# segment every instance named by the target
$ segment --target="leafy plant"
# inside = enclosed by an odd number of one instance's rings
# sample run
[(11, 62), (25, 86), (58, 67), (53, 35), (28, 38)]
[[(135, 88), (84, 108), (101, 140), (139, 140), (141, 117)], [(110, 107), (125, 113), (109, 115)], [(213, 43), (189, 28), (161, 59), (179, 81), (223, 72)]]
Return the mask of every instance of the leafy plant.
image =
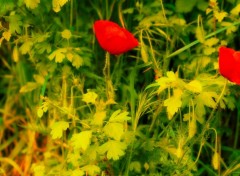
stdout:
[[(187, 3), (183, 0), (169, 1), (145, 1), (141, 0), (131, 1), (86, 1), (64, 0), (60, 1), (36, 0), (1, 0), (0, 5), (0, 44), (1, 72), (0, 92), (1, 96), (0, 107), (0, 175), (72, 175), (225, 175), (236, 175), (240, 172), (239, 137), (240, 105), (239, 101), (238, 72), (239, 14), (240, 10), (239, 1), (223, 0), (195, 0)], [(98, 44), (99, 33), (93, 30), (94, 23), (99, 20), (107, 20), (107, 27), (114, 26), (124, 34), (131, 35), (132, 46), (124, 40), (115, 32), (117, 38), (112, 45)], [(221, 71), (227, 61), (227, 54), (231, 59), (231, 69)], [(104, 49), (114, 51), (116, 46), (124, 52), (105, 53)], [(222, 60), (218, 63), (218, 55)]]

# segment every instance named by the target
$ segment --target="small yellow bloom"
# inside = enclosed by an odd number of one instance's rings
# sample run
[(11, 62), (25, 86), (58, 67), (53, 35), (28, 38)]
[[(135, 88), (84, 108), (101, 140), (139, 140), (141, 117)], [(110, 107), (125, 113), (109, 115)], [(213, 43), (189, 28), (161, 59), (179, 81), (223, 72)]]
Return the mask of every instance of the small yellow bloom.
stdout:
[(82, 101), (87, 102), (85, 103), (90, 103), (95, 104), (96, 100), (98, 96), (95, 92), (92, 92), (90, 91), (86, 93), (83, 95)]
[(62, 32), (61, 31), (62, 38), (64, 38), (68, 40), (70, 39), (72, 35), (70, 30), (66, 29)]

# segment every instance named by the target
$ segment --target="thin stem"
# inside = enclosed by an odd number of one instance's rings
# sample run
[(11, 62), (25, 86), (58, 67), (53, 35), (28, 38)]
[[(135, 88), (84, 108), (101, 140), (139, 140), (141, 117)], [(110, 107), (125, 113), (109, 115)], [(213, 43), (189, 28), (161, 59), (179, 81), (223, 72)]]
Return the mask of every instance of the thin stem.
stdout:
[[(226, 87), (228, 82), (227, 78), (221, 93), (216, 103), (216, 107), (213, 109), (208, 119), (205, 124), (204, 128), (202, 130), (200, 135), (199, 135), (201, 139), (203, 137), (207, 130), (209, 130), (210, 126), (210, 123), (216, 110), (219, 103), (223, 96), (226, 89)], [(199, 136), (198, 138), (195, 138), (194, 141), (198, 141), (199, 140)], [(196, 142), (191, 142), (190, 146), (191, 146)]]
[(106, 83), (107, 81), (107, 76), (108, 78), (107, 72), (108, 62), (109, 58), (109, 54), (107, 51), (105, 59), (105, 64), (103, 70), (103, 74), (105, 78)]
[(105, 3), (106, 14), (106, 18), (109, 19), (108, 8), (109, 10), (108, 5), (108, 0), (106, 0)]
[(5, 163), (10, 165), (20, 174), (18, 175), (24, 176), (24, 174), (22, 170), (18, 164), (19, 163), (17, 163), (13, 160), (9, 158), (5, 157), (0, 157), (0, 161), (1, 163)]
[(110, 55), (107, 51), (105, 61), (105, 65), (103, 69), (103, 73), (105, 78), (106, 88), (106, 95), (108, 100), (114, 100), (114, 90), (113, 85), (111, 80), (110, 71)]
[(207, 122), (210, 122), (216, 110), (219, 103), (223, 96), (225, 92), (228, 81), (226, 78), (224, 86), (220, 95), (216, 103), (216, 106), (212, 111), (209, 117)]
[(217, 152), (217, 133), (216, 129), (212, 128), (209, 128), (209, 130), (213, 130), (215, 134), (215, 152)]
[(158, 66), (158, 64), (156, 60), (153, 48), (152, 43), (150, 39), (150, 37), (147, 31), (146, 33), (147, 37), (150, 47), (151, 54), (152, 56), (153, 66), (155, 71), (157, 71), (157, 73), (161, 71), (158, 70), (160, 70)]
[(125, 28), (123, 17), (122, 10), (122, 3), (126, 0), (122, 0), (121, 2), (120, 0), (118, 7), (118, 11), (119, 19), (123, 28)]
[[(198, 153), (197, 157), (193, 164), (187, 169), (187, 171), (192, 170), (192, 168), (196, 165), (199, 160), (201, 152), (202, 152), (202, 147), (203, 149), (204, 144), (202, 141), (198, 152)], [(182, 173), (185, 174), (185, 173), (186, 172)]]
[(48, 73), (48, 74), (45, 78), (44, 84), (43, 85), (41, 89), (40, 98), (39, 106), (42, 106), (43, 101), (42, 96), (43, 98), (46, 90), (47, 83), (50, 77), (50, 73)]
[(72, 28), (73, 24), (73, 0), (71, 0), (70, 5), (70, 30)]
[(237, 146), (239, 138), (239, 132), (240, 122), (239, 124), (240, 118), (240, 102), (238, 105), (237, 119), (236, 128), (234, 142), (233, 148), (236, 149), (237, 149)]
[[(191, 43), (177, 50), (171, 54), (166, 57), (166, 58), (170, 58), (177, 55), (191, 47), (199, 43), (200, 41), (198, 40), (196, 40)], [(216, 35), (217, 34), (222, 32), (226, 30), (231, 27), (236, 26), (240, 24), (240, 22), (237, 22), (233, 23), (233, 24), (222, 28), (214, 32), (213, 32), (208, 35), (204, 37), (206, 39)]]

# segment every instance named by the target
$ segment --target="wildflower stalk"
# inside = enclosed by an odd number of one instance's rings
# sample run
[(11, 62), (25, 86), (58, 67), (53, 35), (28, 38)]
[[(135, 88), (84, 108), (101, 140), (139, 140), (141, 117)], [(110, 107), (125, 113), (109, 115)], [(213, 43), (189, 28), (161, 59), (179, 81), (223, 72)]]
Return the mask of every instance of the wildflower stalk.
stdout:
[(224, 86), (220, 95), (217, 101), (216, 100), (216, 105), (214, 109), (212, 111), (208, 119), (205, 124), (206, 124), (204, 128), (203, 128), (201, 133), (198, 138), (197, 138), (194, 140), (195, 142), (191, 142), (190, 148), (194, 143), (195, 145), (196, 140), (197, 141), (201, 141), (205, 139), (202, 138), (204, 138), (204, 134), (205, 134), (207, 130), (211, 129), (210, 127), (210, 123), (212, 119), (214, 116), (214, 114), (218, 106), (218, 105), (222, 98), (225, 92), (228, 81), (227, 78), (224, 85)]
[(212, 165), (215, 170), (219, 170), (220, 166), (220, 158), (218, 157), (220, 157), (218, 152), (217, 141), (217, 133), (216, 129), (212, 128), (208, 129), (211, 130), (213, 130), (215, 134), (215, 142), (214, 153), (212, 159)]
[(114, 99), (114, 90), (113, 85), (111, 80), (110, 71), (110, 55), (108, 51), (106, 54), (105, 63), (105, 65), (103, 69), (103, 73), (105, 78), (106, 88), (106, 95), (108, 100)]

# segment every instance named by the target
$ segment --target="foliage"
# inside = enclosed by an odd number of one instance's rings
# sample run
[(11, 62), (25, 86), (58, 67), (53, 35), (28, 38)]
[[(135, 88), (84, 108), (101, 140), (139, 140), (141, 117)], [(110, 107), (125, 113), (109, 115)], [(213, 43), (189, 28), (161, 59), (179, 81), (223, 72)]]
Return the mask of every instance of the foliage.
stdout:
[[(240, 172), (239, 143), (239, 125), (240, 117), (239, 86), (227, 80), (219, 74), (218, 57), (218, 48), (224, 45), (239, 51), (239, 23), (240, 1), (226, 0), (193, 0), (189, 3), (183, 0), (169, 1), (156, 0), (152, 1), (137, 0), (131, 1), (118, 0), (120, 1), (32, 0), (1, 0), (0, 5), (0, 41), (1, 75), (0, 92), (1, 96), (0, 107), (0, 175), (70, 175), (181, 175), (236, 175)], [(106, 54), (96, 41), (93, 29), (94, 22), (99, 19), (110, 20), (132, 32), (139, 42), (139, 47), (118, 56)]]

